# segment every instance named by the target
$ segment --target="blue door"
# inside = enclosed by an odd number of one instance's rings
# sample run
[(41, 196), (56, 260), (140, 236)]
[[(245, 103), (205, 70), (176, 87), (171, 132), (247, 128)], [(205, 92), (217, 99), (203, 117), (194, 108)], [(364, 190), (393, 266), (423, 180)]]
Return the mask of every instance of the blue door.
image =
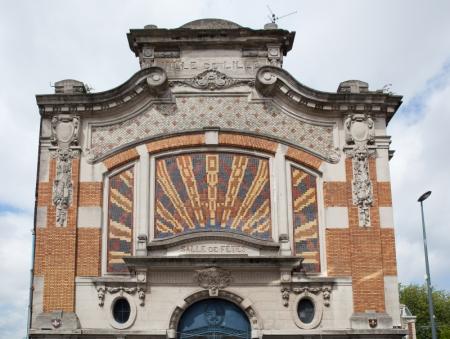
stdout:
[(207, 299), (198, 302), (189, 307), (183, 314), (178, 325), (178, 339), (227, 339), (242, 338), (247, 339), (251, 338), (251, 328), (248, 318), (242, 310), (234, 304), (228, 301), (221, 299)]

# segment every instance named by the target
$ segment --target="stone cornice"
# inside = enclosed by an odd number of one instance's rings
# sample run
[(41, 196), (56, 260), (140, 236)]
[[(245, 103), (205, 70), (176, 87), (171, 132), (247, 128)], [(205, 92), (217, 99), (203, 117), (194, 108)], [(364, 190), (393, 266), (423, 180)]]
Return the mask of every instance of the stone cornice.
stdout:
[(211, 267), (219, 265), (220, 267), (229, 268), (260, 268), (264, 267), (269, 268), (278, 267), (276, 268), (287, 267), (293, 269), (297, 268), (303, 260), (303, 257), (285, 256), (224, 256), (202, 255), (187, 255), (183, 256), (134, 256), (124, 257), (124, 261), (132, 270), (138, 267), (146, 267), (153, 269), (184, 267), (192, 268), (195, 267)]
[(41, 116), (50, 116), (61, 113), (75, 113), (82, 116), (113, 110), (128, 103), (136, 100), (140, 97), (146, 97), (145, 94), (157, 100), (171, 100), (167, 90), (168, 84), (167, 77), (165, 71), (159, 67), (150, 67), (137, 72), (129, 79), (124, 83), (115, 88), (104, 92), (81, 94), (50, 94), (36, 95), (36, 99)]
[(402, 96), (375, 91), (369, 91), (361, 93), (335, 93), (319, 91), (308, 87), (300, 83), (286, 71), (278, 67), (268, 66), (263, 66), (257, 71), (255, 85), (258, 91), (265, 96), (270, 97), (279, 98), (294, 108), (312, 113), (329, 114), (335, 112), (346, 114), (350, 111), (360, 112), (384, 113), (389, 121), (395, 113), (402, 102)]
[(178, 48), (185, 46), (199, 48), (211, 48), (226, 47), (235, 49), (238, 48), (259, 48), (268, 44), (281, 44), (283, 56), (291, 49), (294, 41), (295, 33), (280, 29), (268, 29), (254, 30), (249, 28), (239, 27), (241, 28), (221, 29), (212, 28), (206, 29), (194, 29), (181, 27), (173, 29), (161, 29), (157, 28), (147, 29), (131, 29), (127, 36), (130, 49), (138, 56), (141, 52), (144, 45), (151, 45), (157, 48), (169, 49)]
[(222, 232), (196, 232), (198, 233), (193, 233), (175, 236), (167, 239), (153, 241), (147, 244), (147, 248), (150, 250), (154, 250), (165, 249), (186, 243), (191, 243), (197, 241), (222, 240), (234, 242), (261, 249), (272, 250), (278, 250), (281, 245), (272, 241), (266, 241), (253, 238), (244, 235), (232, 233)]

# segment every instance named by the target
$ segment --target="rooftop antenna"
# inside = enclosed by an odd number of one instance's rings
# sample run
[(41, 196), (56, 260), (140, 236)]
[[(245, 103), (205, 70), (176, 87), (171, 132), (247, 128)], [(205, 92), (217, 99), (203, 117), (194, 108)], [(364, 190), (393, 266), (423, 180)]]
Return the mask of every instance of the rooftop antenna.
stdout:
[(288, 16), (292, 15), (297, 13), (297, 11), (294, 11), (284, 15), (280, 16), (278, 16), (273, 12), (269, 6), (270, 5), (266, 5), (268, 10), (269, 10), (270, 14), (269, 16), (268, 14), (268, 19), (270, 20), (271, 24), (276, 26), (275, 29), (277, 26), (277, 21)]

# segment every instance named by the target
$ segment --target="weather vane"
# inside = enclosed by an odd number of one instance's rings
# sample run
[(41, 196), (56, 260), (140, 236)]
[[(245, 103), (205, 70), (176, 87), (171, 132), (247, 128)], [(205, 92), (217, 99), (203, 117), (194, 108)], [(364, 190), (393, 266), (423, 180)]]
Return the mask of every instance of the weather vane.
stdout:
[(278, 20), (279, 20), (286, 17), (297, 13), (297, 11), (294, 11), (290, 13), (280, 16), (278, 16), (275, 14), (274, 13), (269, 6), (268, 4), (267, 7), (270, 13), (270, 15), (268, 15), (268, 17), (271, 22), (271, 23), (276, 24)]

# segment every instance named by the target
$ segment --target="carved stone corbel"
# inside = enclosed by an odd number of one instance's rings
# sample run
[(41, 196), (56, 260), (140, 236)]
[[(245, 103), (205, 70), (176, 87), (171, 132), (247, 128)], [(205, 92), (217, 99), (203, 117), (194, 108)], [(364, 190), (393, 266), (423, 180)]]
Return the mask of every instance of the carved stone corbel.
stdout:
[(370, 208), (373, 202), (372, 184), (370, 179), (369, 170), (368, 159), (373, 152), (369, 149), (369, 145), (374, 143), (374, 123), (372, 119), (368, 114), (357, 113), (353, 113), (348, 115), (344, 123), (346, 143), (348, 147), (347, 151), (347, 155), (352, 158), (353, 178), (352, 185), (353, 203), (358, 206), (359, 216), (359, 226), (370, 226)]
[(79, 155), (79, 133), (80, 117), (62, 113), (61, 115), (53, 116), (51, 123), (51, 138), (50, 140), (52, 145), (51, 152), (52, 157), (57, 160), (56, 167), (56, 173), (52, 190), (52, 201), (56, 208), (56, 225), (62, 227), (67, 227), (68, 210), (72, 202), (73, 191), (72, 176), (72, 159)]
[(232, 283), (233, 279), (230, 271), (216, 267), (211, 267), (205, 269), (197, 270), (194, 275), (194, 279), (201, 287), (209, 290), (209, 296), (218, 296), (219, 289), (224, 289)]
[(268, 61), (271, 66), (282, 67), (283, 59), (282, 51), (281, 50), (280, 45), (267, 45), (268, 57)]

